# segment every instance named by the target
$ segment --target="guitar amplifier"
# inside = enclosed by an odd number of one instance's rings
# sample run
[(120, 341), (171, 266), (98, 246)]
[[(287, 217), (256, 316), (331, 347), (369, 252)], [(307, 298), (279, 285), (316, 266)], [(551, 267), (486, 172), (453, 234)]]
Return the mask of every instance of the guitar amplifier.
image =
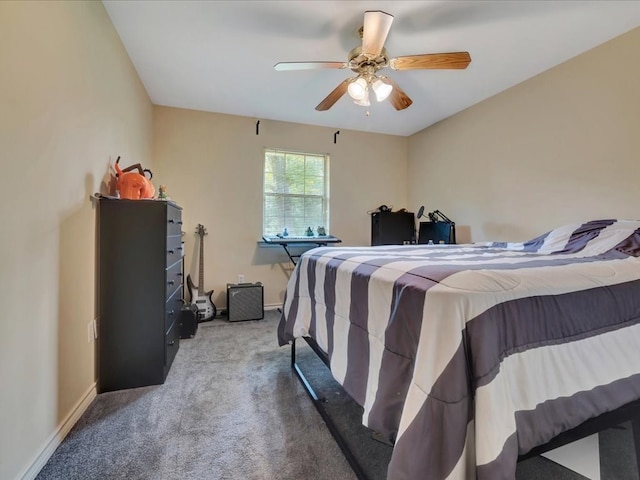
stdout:
[(258, 320), (264, 318), (263, 291), (263, 285), (259, 282), (255, 283), (227, 284), (227, 313), (229, 322), (249, 320)]
[(180, 339), (186, 339), (193, 338), (197, 332), (199, 323), (198, 318), (198, 310), (196, 305), (192, 304), (187, 304), (182, 307), (180, 321)]

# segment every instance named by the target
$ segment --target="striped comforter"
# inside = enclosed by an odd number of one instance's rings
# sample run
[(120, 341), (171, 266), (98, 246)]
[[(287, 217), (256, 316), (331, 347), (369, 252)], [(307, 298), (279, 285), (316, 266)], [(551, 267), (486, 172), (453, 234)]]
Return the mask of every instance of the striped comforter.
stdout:
[(278, 338), (281, 346), (300, 336), (311, 336), (329, 356), (332, 374), (364, 409), (363, 424), (396, 442), (387, 474), (390, 480), (443, 479), (515, 479), (517, 456), (594, 416), (617, 408), (640, 397), (640, 221), (600, 220), (558, 228), (528, 242), (430, 246), (422, 245), (368, 247), (318, 247), (303, 254), (288, 284)]

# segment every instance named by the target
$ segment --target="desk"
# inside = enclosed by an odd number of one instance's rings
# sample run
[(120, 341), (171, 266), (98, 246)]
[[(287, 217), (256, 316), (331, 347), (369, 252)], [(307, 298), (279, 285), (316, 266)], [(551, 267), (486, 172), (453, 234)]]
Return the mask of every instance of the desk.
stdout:
[(290, 236), (286, 237), (276, 236), (263, 236), (263, 241), (267, 244), (279, 245), (283, 247), (293, 265), (297, 265), (295, 259), (300, 257), (300, 255), (292, 255), (289, 250), (289, 246), (314, 246), (312, 247), (321, 246), (325, 246), (329, 244), (342, 243), (339, 238), (329, 235), (325, 235), (323, 236)]

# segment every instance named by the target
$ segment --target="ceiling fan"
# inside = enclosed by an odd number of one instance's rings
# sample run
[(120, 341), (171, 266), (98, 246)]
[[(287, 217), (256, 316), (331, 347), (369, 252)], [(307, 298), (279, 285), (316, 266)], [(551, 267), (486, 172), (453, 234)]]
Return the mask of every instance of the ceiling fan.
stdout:
[(469, 52), (459, 52), (413, 55), (389, 58), (384, 45), (394, 17), (382, 11), (365, 11), (364, 23), (359, 32), (362, 39), (362, 45), (356, 47), (349, 53), (347, 62), (330, 62), (322, 61), (300, 62), (280, 62), (273, 67), (279, 71), (325, 69), (350, 69), (358, 75), (343, 81), (324, 99), (315, 108), (319, 111), (329, 110), (347, 91), (357, 105), (370, 106), (370, 90), (374, 93), (377, 101), (384, 101), (387, 97), (396, 110), (403, 110), (413, 103), (407, 94), (388, 76), (378, 74), (379, 70), (388, 67), (394, 70), (429, 69), (465, 69), (471, 61)]

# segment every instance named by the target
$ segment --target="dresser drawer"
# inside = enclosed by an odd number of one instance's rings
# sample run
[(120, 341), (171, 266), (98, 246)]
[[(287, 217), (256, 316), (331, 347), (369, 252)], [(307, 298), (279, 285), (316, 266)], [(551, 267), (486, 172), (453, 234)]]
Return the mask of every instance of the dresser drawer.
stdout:
[(184, 304), (182, 296), (182, 289), (177, 289), (179, 290), (174, 291), (170, 298), (166, 301), (165, 312), (165, 316), (164, 331), (168, 332), (172, 324), (177, 320), (179, 321), (181, 313), (181, 310)]
[(179, 348), (180, 334), (180, 321), (175, 321), (171, 326), (165, 337), (165, 376), (168, 371), (172, 363)]
[(171, 297), (175, 290), (182, 287), (183, 281), (182, 265), (182, 261), (178, 261), (168, 268), (166, 272), (166, 294), (165, 299)]
[(182, 229), (182, 222), (181, 217), (182, 211), (178, 208), (170, 204), (167, 204), (167, 236), (180, 236)]
[(167, 238), (167, 249), (166, 266), (171, 267), (182, 258), (182, 249), (184, 248), (181, 240), (181, 236), (172, 236)]

